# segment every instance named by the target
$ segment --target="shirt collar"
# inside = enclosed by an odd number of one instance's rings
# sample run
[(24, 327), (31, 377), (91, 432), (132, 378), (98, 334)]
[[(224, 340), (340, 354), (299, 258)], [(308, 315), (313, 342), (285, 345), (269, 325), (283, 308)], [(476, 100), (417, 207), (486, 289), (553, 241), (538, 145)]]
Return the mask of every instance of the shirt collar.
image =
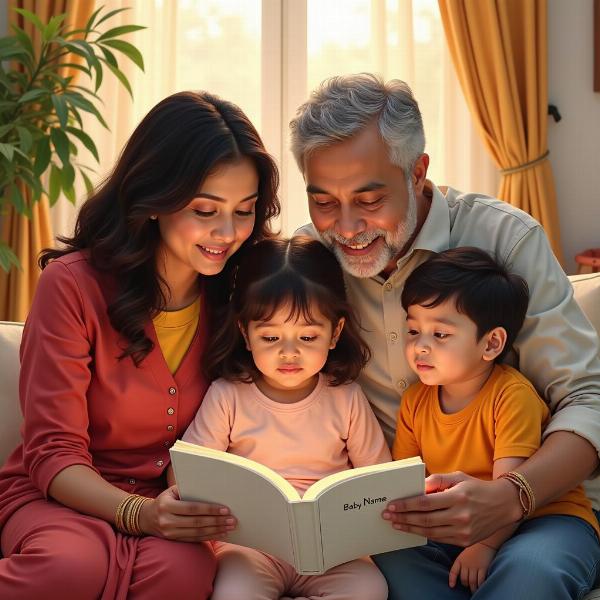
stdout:
[(425, 250), (433, 252), (439, 252), (448, 249), (450, 242), (450, 218), (447, 200), (441, 190), (434, 184), (427, 179), (424, 190), (424, 195), (431, 199), (430, 207), (427, 217), (408, 252), (398, 260), (398, 264), (412, 254), (416, 250)]

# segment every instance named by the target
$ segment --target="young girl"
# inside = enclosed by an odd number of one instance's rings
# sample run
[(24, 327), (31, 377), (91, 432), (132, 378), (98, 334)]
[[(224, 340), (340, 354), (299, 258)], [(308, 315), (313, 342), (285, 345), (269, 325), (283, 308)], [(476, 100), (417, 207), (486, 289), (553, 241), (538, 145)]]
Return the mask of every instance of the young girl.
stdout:
[[(183, 437), (187, 441), (247, 457), (264, 464), (281, 474), (301, 493), (321, 478), (346, 469), (389, 461), (391, 457), (379, 426), (361, 389), (353, 382), (369, 355), (346, 299), (342, 272), (335, 258), (320, 242), (306, 238), (294, 238), (290, 240), (266, 240), (253, 247), (239, 265), (227, 322), (207, 353), (209, 377), (222, 377), (211, 385), (196, 416)], [(219, 565), (212, 600), (277, 600), (281, 595), (342, 600), (387, 599), (387, 588), (384, 578), (367, 557), (340, 565), (319, 576), (299, 576), (291, 565), (259, 551), (222, 542), (215, 542)]]

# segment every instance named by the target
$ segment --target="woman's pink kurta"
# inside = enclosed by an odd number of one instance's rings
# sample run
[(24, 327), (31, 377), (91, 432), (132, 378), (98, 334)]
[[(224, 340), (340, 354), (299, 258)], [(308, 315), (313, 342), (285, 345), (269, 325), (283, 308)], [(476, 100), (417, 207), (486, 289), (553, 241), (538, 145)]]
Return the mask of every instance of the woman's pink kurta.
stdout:
[[(198, 330), (175, 376), (171, 374), (160, 350), (152, 323), (146, 325), (146, 334), (154, 343), (154, 348), (138, 368), (130, 358), (117, 360), (124, 345), (109, 322), (106, 300), (112, 296), (114, 283), (110, 274), (102, 274), (91, 267), (84, 253), (74, 252), (50, 263), (43, 272), (24, 331), (21, 349), (20, 398), (24, 419), (22, 431), (23, 442), (12, 454), (0, 472), (0, 527), (10, 530), (11, 521), (30, 511), (21, 508), (33, 501), (36, 512), (57, 504), (38, 500), (48, 498), (48, 487), (57, 473), (69, 466), (79, 464), (92, 468), (108, 481), (126, 491), (155, 496), (166, 488), (165, 471), (169, 463), (169, 447), (181, 436), (196, 413), (207, 387), (201, 368), (206, 312), (202, 309)], [(114, 534), (128, 539), (119, 545), (119, 557), (108, 557), (107, 589), (126, 589), (140, 539)], [(4, 532), (2, 538), (4, 556), (12, 550)], [(3, 583), (2, 571), (10, 560), (0, 561), (0, 597)]]

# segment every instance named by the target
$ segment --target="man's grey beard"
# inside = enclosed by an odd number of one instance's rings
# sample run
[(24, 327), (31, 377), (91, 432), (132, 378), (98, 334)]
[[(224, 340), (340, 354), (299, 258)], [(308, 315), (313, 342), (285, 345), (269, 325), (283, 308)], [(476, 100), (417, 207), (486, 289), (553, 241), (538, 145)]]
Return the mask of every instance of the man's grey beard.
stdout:
[[(334, 252), (343, 269), (352, 276), (363, 278), (373, 277), (383, 271), (390, 262), (397, 257), (415, 231), (417, 223), (417, 203), (415, 191), (411, 178), (407, 178), (407, 186), (408, 204), (405, 218), (399, 223), (395, 232), (391, 233), (382, 229), (370, 230), (360, 233), (349, 239), (340, 235), (332, 229), (319, 232), (320, 237), (325, 245)], [(365, 256), (350, 256), (344, 253), (339, 245), (348, 245), (369, 244), (379, 237), (382, 237), (384, 242), (380, 249)]]

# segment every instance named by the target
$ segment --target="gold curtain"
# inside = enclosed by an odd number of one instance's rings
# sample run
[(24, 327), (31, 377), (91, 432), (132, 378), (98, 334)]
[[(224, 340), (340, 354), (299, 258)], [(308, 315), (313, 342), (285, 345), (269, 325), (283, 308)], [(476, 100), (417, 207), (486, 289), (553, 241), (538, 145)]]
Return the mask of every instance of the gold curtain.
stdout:
[[(8, 275), (0, 268), (0, 320), (24, 321), (27, 315), (40, 273), (37, 263), (38, 255), (42, 248), (52, 246), (54, 242), (50, 221), (50, 210), (47, 198), (43, 198), (32, 206), (32, 219), (17, 214), (11, 207), (2, 217), (2, 239), (12, 247), (20, 260), (22, 271), (12, 269)], [(8, 0), (8, 23), (14, 23), (21, 27), (32, 37), (34, 48), (38, 48), (40, 43), (40, 33), (34, 26), (15, 12), (13, 8), (23, 8), (36, 14), (43, 22), (47, 22), (53, 15), (67, 13), (65, 24), (70, 29), (84, 26), (94, 9), (95, 0)], [(25, 198), (29, 197), (29, 190), (22, 189)], [(72, 57), (67, 57), (69, 62), (74, 62)]]
[(552, 170), (548, 157), (547, 138), (547, 0), (439, 0), (441, 16), (451, 57), (469, 107), (485, 145), (502, 173), (498, 197), (529, 213), (543, 225), (557, 259), (562, 260), (559, 224)]

